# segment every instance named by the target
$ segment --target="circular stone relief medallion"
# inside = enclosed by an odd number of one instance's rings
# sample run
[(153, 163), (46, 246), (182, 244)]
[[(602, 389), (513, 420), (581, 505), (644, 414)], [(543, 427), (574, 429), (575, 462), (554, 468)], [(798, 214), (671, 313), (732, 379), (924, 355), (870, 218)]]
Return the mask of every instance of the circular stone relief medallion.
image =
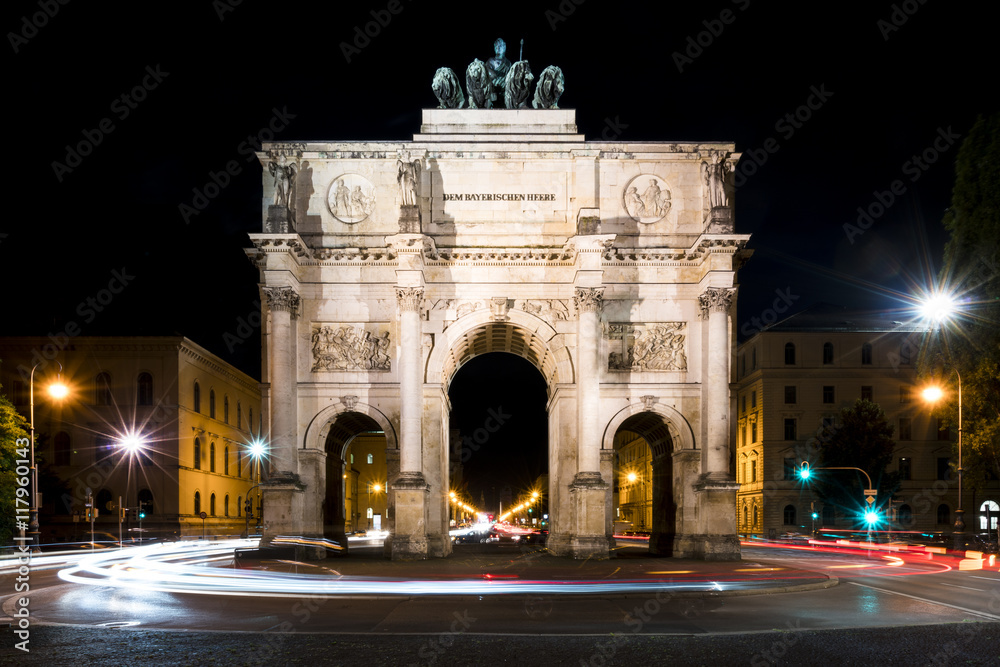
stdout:
[(362, 175), (348, 173), (339, 176), (331, 183), (328, 195), (328, 206), (331, 212), (339, 221), (350, 224), (359, 222), (367, 218), (375, 208), (375, 187)]
[(664, 180), (657, 176), (649, 174), (641, 174), (632, 179), (625, 187), (623, 193), (623, 205), (628, 214), (636, 221), (642, 223), (654, 223), (667, 215), (672, 207), (671, 194)]

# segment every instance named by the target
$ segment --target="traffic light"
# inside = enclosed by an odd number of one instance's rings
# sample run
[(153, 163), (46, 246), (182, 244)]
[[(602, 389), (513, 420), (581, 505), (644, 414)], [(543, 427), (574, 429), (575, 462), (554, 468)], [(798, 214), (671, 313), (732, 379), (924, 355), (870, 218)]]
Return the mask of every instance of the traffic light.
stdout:
[(140, 521), (144, 519), (146, 515), (145, 511), (140, 510), (138, 516), (138, 517)]
[(248, 498), (245, 502), (245, 512), (248, 516), (252, 516), (252, 501)]
[(126, 520), (127, 514), (126, 516), (127, 508), (123, 507), (119, 507), (119, 522), (123, 524)]
[(806, 480), (810, 478), (811, 473), (808, 461), (803, 461), (800, 468), (799, 473), (800, 479)]
[(865, 519), (868, 525), (871, 526), (877, 523), (879, 519), (878, 512), (874, 510), (867, 510), (865, 513)]

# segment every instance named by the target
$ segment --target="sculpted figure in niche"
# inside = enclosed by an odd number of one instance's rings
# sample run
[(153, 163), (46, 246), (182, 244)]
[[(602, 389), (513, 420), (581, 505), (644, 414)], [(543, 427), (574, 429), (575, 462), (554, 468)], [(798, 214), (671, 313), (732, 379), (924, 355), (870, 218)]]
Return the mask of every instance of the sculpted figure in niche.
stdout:
[(492, 108), (493, 103), (496, 99), (496, 93), (489, 74), (485, 65), (481, 60), (475, 59), (469, 66), (466, 73), (466, 87), (468, 98), (468, 108)]
[(702, 170), (706, 185), (711, 208), (724, 207), (728, 206), (728, 199), (726, 193), (725, 183), (728, 170), (728, 166), (724, 156), (716, 156), (712, 162), (703, 161), (702, 166)]
[(495, 55), (486, 62), (488, 72), (495, 94), (500, 94), (505, 88), (506, 77), (511, 65), (510, 61), (505, 57), (506, 45), (503, 39), (498, 38), (494, 44), (494, 49)]
[(562, 70), (558, 67), (554, 66), (550, 66), (545, 68), (539, 76), (532, 105), (535, 109), (558, 109), (557, 103), (559, 98), (564, 91), (564, 76)]
[(336, 209), (333, 214), (342, 217), (351, 217), (350, 200), (350, 190), (344, 183), (343, 179), (338, 179), (335, 192), (335, 201)]
[(439, 108), (462, 108), (465, 102), (460, 83), (456, 75), (450, 68), (442, 67), (437, 70), (432, 83), (432, 89), (439, 102)]
[(274, 187), (275, 191), (274, 204), (284, 206), (288, 209), (291, 196), (291, 191), (294, 181), (296, 169), (295, 164), (287, 164), (287, 160), (284, 155), (280, 155), (276, 161), (272, 160), (269, 164), (269, 170), (274, 179)]
[(531, 85), (534, 80), (528, 61), (522, 60), (513, 64), (508, 71), (506, 76), (504, 93), (505, 105), (507, 109), (514, 109), (527, 108)]
[(417, 185), (419, 177), (420, 165), (420, 160), (408, 160), (399, 159), (397, 162), (397, 180), (400, 189), (402, 205), (407, 206), (413, 206), (417, 205)]

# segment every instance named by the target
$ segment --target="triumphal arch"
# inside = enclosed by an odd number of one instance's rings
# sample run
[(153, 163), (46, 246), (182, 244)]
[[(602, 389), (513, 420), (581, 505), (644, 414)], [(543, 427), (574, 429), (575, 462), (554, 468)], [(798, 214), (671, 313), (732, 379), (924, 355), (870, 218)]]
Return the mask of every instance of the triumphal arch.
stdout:
[(578, 558), (607, 556), (612, 545), (612, 451), (615, 434), (624, 428), (644, 436), (653, 453), (653, 552), (705, 559), (739, 559), (731, 454), (733, 399), (730, 389), (736, 303), (736, 269), (748, 255), (748, 235), (735, 234), (730, 182), (737, 155), (731, 143), (592, 141), (577, 132), (575, 111), (549, 105), (473, 108), (438, 95), (444, 108), (425, 109), (413, 141), (343, 141), (265, 144), (258, 156), (264, 166), (263, 229), (247, 252), (260, 269), (264, 322), (263, 385), (272, 474), (265, 486), (265, 540), (279, 534), (343, 536), (344, 529), (343, 477), (345, 445), (360, 432), (383, 431), (386, 439), (389, 495), (387, 553), (394, 559), (427, 558), (449, 554), (449, 384), (459, 368), (477, 355), (501, 351), (521, 356), (536, 367), (547, 384), (550, 551)]

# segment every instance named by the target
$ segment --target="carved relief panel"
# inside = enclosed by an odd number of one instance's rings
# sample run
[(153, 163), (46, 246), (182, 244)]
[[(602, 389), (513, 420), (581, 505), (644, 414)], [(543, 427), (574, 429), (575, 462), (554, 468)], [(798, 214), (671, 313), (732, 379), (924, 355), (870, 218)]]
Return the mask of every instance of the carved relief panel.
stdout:
[(607, 325), (605, 335), (609, 339), (610, 349), (608, 364), (608, 370), (637, 372), (656, 371), (687, 371), (685, 322), (668, 322), (664, 323), (612, 323)]
[(311, 345), (313, 357), (312, 372), (335, 371), (390, 371), (390, 333), (388, 324), (380, 325), (328, 324), (312, 323)]

